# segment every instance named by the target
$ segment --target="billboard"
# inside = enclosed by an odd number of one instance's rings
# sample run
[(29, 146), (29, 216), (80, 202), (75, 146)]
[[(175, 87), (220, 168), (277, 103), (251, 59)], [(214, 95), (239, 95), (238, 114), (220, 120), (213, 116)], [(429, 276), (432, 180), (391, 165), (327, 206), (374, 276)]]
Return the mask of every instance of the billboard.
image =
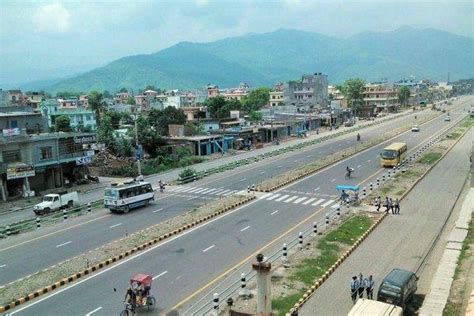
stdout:
[(7, 180), (17, 179), (22, 178), (28, 177), (35, 176), (35, 171), (33, 166), (26, 165), (24, 166), (7, 167)]
[(3, 129), (2, 132), (4, 137), (14, 136), (22, 134), (20, 128), (12, 128), (10, 129)]

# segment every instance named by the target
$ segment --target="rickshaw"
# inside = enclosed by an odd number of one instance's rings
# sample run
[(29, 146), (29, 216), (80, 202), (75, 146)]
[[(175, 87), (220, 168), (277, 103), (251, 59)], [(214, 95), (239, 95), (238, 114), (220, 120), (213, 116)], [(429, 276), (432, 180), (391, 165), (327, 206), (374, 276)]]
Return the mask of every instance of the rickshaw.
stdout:
[(341, 195), (339, 199), (342, 203), (344, 203), (352, 205), (358, 205), (360, 204), (359, 193), (359, 186), (353, 185), (336, 185), (336, 190), (340, 191)]
[(137, 308), (142, 308), (146, 307), (149, 311), (154, 308), (156, 304), (156, 299), (150, 293), (152, 281), (152, 276), (144, 274), (135, 274), (130, 280), (130, 286), (128, 290), (125, 298), (129, 297), (128, 301), (125, 301), (125, 309), (121, 312), (120, 316), (130, 316), (135, 314)]

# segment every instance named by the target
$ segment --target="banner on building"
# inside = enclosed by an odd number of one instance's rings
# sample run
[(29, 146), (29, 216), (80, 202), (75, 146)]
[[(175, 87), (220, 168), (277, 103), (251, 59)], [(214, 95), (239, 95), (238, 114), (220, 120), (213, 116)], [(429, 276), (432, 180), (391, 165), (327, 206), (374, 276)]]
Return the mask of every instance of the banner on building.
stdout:
[(75, 144), (86, 144), (95, 143), (96, 141), (96, 135), (89, 135), (87, 136), (78, 136), (74, 137), (74, 140)]
[(20, 128), (12, 128), (10, 129), (4, 129), (2, 130), (4, 138), (5, 137), (14, 136), (22, 134)]
[(21, 166), (11, 167), (7, 168), (7, 180), (17, 179), (22, 178), (28, 177), (35, 176), (35, 171), (33, 166), (25, 165), (26, 166)]
[(92, 158), (89, 156), (84, 156), (82, 157), (76, 158), (76, 165), (86, 165), (92, 162)]

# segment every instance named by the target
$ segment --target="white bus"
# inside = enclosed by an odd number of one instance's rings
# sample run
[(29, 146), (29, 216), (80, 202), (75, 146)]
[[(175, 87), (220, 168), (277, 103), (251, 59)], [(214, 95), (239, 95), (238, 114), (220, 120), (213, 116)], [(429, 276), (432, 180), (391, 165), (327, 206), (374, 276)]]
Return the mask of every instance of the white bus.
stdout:
[(151, 200), (154, 200), (154, 193), (151, 184), (147, 182), (129, 181), (131, 182), (118, 183), (114, 183), (109, 187), (105, 189), (104, 200), (104, 207), (110, 209), (112, 213), (119, 212), (128, 213), (130, 209), (142, 206), (147, 206)]

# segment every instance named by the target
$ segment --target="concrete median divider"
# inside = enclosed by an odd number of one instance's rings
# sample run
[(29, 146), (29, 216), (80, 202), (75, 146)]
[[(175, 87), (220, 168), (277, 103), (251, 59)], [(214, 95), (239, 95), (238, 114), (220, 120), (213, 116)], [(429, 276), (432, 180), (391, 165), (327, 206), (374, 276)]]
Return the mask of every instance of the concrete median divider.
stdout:
[[(129, 256), (176, 235), (218, 216), (247, 203), (255, 199), (256, 195), (252, 195), (231, 205), (218, 210), (208, 215), (191, 222), (151, 240), (148, 241), (129, 250), (98, 263), (79, 272), (75, 273), (52, 284), (46, 286), (26, 295), (14, 300), (7, 304), (0, 306), (0, 312), (5, 312), (40, 296), (53, 291), (78, 279), (93, 273), (103, 268), (119, 261)], [(135, 233), (130, 236), (143, 232), (151, 228), (150, 227)], [(119, 241), (124, 239), (122, 237)]]

